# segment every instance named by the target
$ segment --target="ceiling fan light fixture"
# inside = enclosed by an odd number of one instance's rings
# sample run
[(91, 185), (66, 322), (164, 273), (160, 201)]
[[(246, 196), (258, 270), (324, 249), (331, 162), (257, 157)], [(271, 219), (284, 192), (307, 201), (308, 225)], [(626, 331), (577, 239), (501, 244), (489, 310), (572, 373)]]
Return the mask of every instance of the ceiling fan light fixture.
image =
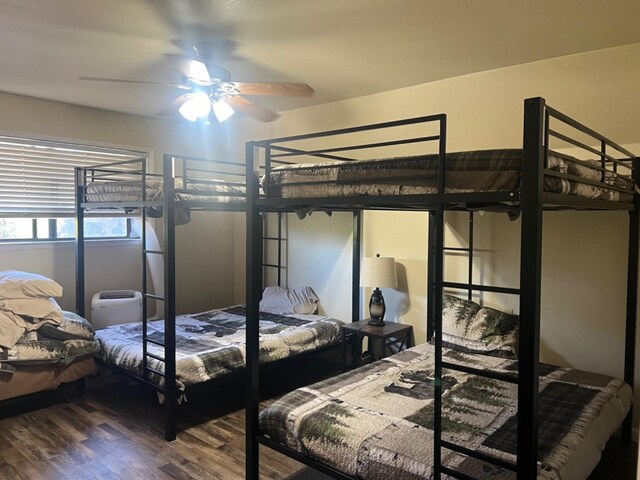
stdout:
[(208, 70), (205, 64), (198, 60), (191, 60), (189, 64), (188, 71), (188, 78), (194, 83), (198, 85), (205, 86), (211, 84), (211, 78)]
[(232, 116), (235, 112), (233, 108), (226, 102), (222, 100), (220, 100), (213, 103), (213, 111), (218, 121), (222, 122), (226, 120)]
[(195, 122), (198, 118), (207, 116), (211, 110), (211, 102), (207, 94), (203, 92), (199, 92), (190, 97), (179, 109), (179, 113), (185, 118), (190, 121)]

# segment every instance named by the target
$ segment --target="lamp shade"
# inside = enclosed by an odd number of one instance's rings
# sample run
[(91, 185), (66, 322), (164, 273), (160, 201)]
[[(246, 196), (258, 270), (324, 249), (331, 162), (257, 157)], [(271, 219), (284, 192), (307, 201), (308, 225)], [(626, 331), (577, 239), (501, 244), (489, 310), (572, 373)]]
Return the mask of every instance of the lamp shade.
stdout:
[(394, 257), (383, 257), (377, 256), (375, 257), (365, 257), (362, 259), (360, 280), (360, 287), (378, 287), (397, 288), (397, 277), (395, 261)]

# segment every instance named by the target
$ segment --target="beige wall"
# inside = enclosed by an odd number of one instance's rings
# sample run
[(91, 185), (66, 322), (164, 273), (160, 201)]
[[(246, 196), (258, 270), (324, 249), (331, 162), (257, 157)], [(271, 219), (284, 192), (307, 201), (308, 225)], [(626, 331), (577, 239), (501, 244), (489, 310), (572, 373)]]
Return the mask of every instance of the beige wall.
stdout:
[[(237, 130), (240, 141), (330, 129), (442, 112), (448, 115), (447, 151), (469, 149), (519, 147), (522, 142), (523, 99), (534, 96), (544, 96), (549, 104), (621, 143), (630, 144), (640, 142), (640, 121), (637, 113), (640, 106), (640, 43), (627, 46), (538, 62), (485, 72), (315, 107), (286, 112), (279, 121), (256, 129), (249, 125)], [(619, 376), (622, 372), (627, 230), (624, 213), (566, 213), (545, 214), (542, 307), (542, 360)], [(396, 257), (399, 264), (400, 287), (394, 292), (385, 291), (389, 316), (414, 326), (419, 341), (424, 341), (426, 280), (426, 215), (418, 213), (367, 212), (365, 218), (364, 255), (382, 254)], [(336, 228), (320, 215), (288, 224), (291, 238), (319, 239), (290, 251), (291, 277), (299, 284), (309, 282), (322, 287), (321, 301), (326, 313), (347, 320), (349, 293), (332, 279), (341, 277), (336, 269), (343, 268), (342, 278), (349, 273), (350, 230), (340, 220)], [(517, 286), (518, 274), (519, 222), (508, 222), (504, 215), (487, 214), (477, 217), (476, 245), (480, 252), (474, 260), (477, 281)], [(449, 213), (446, 243), (453, 246), (466, 243), (466, 216)], [(452, 280), (464, 280), (464, 258), (447, 256), (447, 277)], [(334, 228), (335, 262), (328, 261), (327, 249), (320, 244), (328, 235), (327, 228)], [(507, 300), (491, 297), (486, 302), (512, 309)], [(236, 285), (236, 298), (242, 298), (244, 285), (238, 277)], [(244, 270), (244, 252), (237, 252), (238, 271)], [(243, 235), (244, 224), (238, 222), (236, 234), (239, 240)], [(313, 260), (319, 247), (321, 261)], [(300, 275), (291, 273), (301, 267)]]
[[(38, 273), (54, 279), (64, 288), (64, 296), (59, 302), (63, 309), (75, 310), (75, 250), (72, 242), (60, 242), (54, 244), (50, 243), (23, 245), (0, 245), (0, 270), (8, 270), (15, 269)], [(116, 241), (97, 241), (88, 243), (86, 255), (86, 281), (87, 296), (86, 309), (90, 312), (90, 295), (99, 291), (114, 289), (140, 289), (139, 275), (133, 275), (141, 268), (139, 243), (129, 240), (118, 240)]]
[[(217, 158), (229, 136), (226, 130), (200, 127), (196, 125), (157, 120), (7, 94), (0, 94), (0, 133), (103, 144), (134, 147), (151, 151), (158, 166), (164, 152), (212, 158)], [(214, 213), (204, 219), (199, 214), (190, 225), (179, 227), (177, 233), (178, 268), (177, 273), (178, 294), (177, 305), (179, 311), (189, 311), (227, 304), (233, 301), (233, 283), (234, 271), (232, 262), (234, 246), (233, 215)], [(87, 251), (87, 303), (94, 292), (106, 289), (140, 288), (140, 244), (116, 245), (94, 243)], [(0, 249), (0, 269), (19, 269), (37, 272), (58, 279), (65, 289), (62, 304), (67, 308), (73, 308), (75, 300), (75, 268), (74, 251), (71, 244), (59, 245), (43, 244), (36, 247), (15, 245)]]

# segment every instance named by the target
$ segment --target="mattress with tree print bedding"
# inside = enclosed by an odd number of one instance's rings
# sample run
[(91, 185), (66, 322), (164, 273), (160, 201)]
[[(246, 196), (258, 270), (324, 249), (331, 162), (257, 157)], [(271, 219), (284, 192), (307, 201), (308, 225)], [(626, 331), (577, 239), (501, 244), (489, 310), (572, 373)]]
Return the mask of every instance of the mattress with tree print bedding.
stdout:
[[(240, 370), (246, 365), (246, 314), (244, 306), (234, 306), (229, 308), (176, 317), (176, 380), (178, 387), (182, 390), (189, 385), (200, 383)], [(316, 315), (282, 315), (260, 312), (260, 361), (266, 363), (337, 344), (341, 338), (341, 321), (324, 316)], [(104, 362), (115, 365), (141, 376), (143, 364), (141, 323), (129, 323), (113, 326), (97, 331), (96, 336), (101, 346), (101, 357)], [(159, 343), (164, 342), (164, 320), (148, 322), (147, 338)], [(165, 348), (149, 342), (147, 352), (163, 357)], [(148, 357), (148, 366), (159, 371), (164, 371), (164, 363)], [(162, 384), (163, 378), (153, 374), (149, 377), (158, 384)]]
[[(434, 345), (423, 344), (388, 358), (290, 393), (260, 413), (260, 430), (274, 440), (358, 478), (370, 480), (433, 478), (433, 445)], [(632, 397), (631, 388), (621, 380), (599, 374), (541, 364), (539, 406), (539, 479), (585, 479), (598, 462), (606, 441), (620, 425), (630, 407)], [(443, 439), (515, 463), (517, 440), (517, 385), (450, 370), (443, 370)], [(443, 464), (473, 477), (483, 479), (513, 479), (513, 473), (443, 448)], [(512, 374), (517, 374), (517, 364), (514, 360), (447, 349), (443, 349), (443, 359), (450, 362)]]

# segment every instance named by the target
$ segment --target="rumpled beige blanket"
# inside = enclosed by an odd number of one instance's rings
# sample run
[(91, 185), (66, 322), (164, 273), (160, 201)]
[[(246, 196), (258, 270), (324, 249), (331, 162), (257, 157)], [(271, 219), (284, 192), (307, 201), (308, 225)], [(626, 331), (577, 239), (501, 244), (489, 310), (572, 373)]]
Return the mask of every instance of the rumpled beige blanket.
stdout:
[(58, 324), (62, 323), (63, 315), (61, 308), (53, 298), (26, 298), (24, 299), (4, 299), (0, 300), (0, 346), (8, 349), (13, 347), (20, 337), (27, 331), (37, 330), (44, 323)]

